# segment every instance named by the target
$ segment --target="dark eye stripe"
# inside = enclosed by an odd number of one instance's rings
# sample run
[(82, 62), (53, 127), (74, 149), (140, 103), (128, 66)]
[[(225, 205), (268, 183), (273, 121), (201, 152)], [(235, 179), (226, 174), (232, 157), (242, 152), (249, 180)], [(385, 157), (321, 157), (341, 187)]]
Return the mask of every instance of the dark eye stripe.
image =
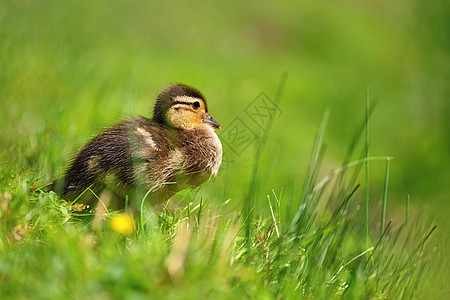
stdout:
[(175, 104), (179, 104), (191, 106), (191, 105), (193, 106), (195, 102), (199, 102), (198, 101), (192, 102), (176, 101), (174, 101), (173, 103), (172, 101), (172, 106), (177, 105)]
[(172, 101), (172, 106), (178, 104), (191, 105), (191, 103), (190, 102), (178, 101), (174, 101), (173, 103)]

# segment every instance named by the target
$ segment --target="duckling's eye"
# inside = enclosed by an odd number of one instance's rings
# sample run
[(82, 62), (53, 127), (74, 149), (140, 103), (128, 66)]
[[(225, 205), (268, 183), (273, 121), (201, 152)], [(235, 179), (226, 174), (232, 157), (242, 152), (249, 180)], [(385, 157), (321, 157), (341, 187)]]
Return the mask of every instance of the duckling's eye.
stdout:
[(197, 101), (196, 101), (192, 103), (193, 108), (196, 109), (200, 108), (200, 103)]

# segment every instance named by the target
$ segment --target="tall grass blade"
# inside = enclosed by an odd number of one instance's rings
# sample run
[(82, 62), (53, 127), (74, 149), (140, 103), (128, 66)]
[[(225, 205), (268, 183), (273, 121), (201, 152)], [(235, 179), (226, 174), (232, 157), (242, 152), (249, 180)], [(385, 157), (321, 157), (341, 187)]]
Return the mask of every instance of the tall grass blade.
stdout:
[(279, 238), (280, 236), (277, 223), (277, 220), (274, 213), (270, 199), (270, 195), (267, 195), (267, 197), (271, 214), (273, 221), (277, 236)]
[(154, 186), (148, 190), (144, 196), (141, 201), (140, 208), (140, 228), (143, 235), (144, 232), (144, 227), (145, 223), (144, 218), (144, 205), (145, 201), (149, 194), (163, 185), (174, 184), (174, 182), (164, 182), (166, 183), (161, 183)]
[(94, 185), (92, 184), (90, 185), (79, 195), (70, 203), (70, 206), (74, 205), (80, 198), (81, 197), (88, 191), (91, 191), (91, 187)]
[[(350, 162), (360, 140), (364, 132), (366, 125), (366, 115), (361, 122), (354, 135), (351, 141), (343, 160), (342, 166), (346, 166)], [(345, 172), (341, 174), (338, 178), (336, 182), (335, 188), (344, 193), (347, 193), (350, 188), (354, 186), (361, 168), (364, 165), (360, 165), (354, 172), (352, 178), (343, 189), (345, 176)], [(369, 119), (374, 111), (375, 106), (376, 105), (372, 104), (369, 109)], [(364, 156), (364, 150), (363, 153), (360, 157)]]
[(389, 178), (390, 160), (389, 157), (386, 161), (386, 167), (384, 185), (384, 189), (382, 207), (381, 225), (380, 228), (380, 234), (382, 234), (384, 230), (385, 224), (385, 220), (387, 201), (388, 186)]
[(365, 143), (365, 153), (366, 161), (365, 168), (366, 172), (365, 177), (366, 181), (365, 202), (365, 240), (366, 248), (368, 247), (369, 243), (369, 159), (368, 161), (369, 155), (369, 133), (370, 135), (369, 128), (369, 111), (370, 103), (369, 94), (369, 90), (367, 87), (366, 104), (366, 112)]
[(323, 151), (321, 151), (323, 148), (323, 139), (326, 129), (330, 114), (329, 110), (326, 110), (323, 117), (319, 131), (316, 137), (315, 143), (313, 148), (311, 160), (307, 173), (301, 199), (301, 202), (293, 219), (291, 223), (291, 228), (297, 227), (297, 231), (299, 228), (299, 223), (300, 217), (302, 213), (307, 202), (312, 199), (314, 192), (314, 186), (315, 180), (319, 171), (319, 167), (323, 157)]
[(390, 227), (392, 223), (392, 221), (389, 221), (389, 222), (385, 229), (381, 234), (381, 235), (376, 244), (374, 248), (374, 250), (371, 255), (367, 260), (365, 265), (365, 267), (370, 260), (371, 260), (374, 255), (375, 252), (381, 243), (382, 240), (385, 235), (389, 230)]

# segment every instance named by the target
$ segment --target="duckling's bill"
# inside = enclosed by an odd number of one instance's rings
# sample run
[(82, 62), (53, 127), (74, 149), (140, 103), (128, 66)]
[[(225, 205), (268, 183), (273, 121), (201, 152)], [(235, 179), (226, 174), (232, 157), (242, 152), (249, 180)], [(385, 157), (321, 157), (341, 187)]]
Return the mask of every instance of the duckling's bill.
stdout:
[(213, 118), (208, 114), (210, 113), (206, 113), (206, 116), (202, 121), (211, 125), (212, 125), (213, 128), (221, 129), (221, 125)]

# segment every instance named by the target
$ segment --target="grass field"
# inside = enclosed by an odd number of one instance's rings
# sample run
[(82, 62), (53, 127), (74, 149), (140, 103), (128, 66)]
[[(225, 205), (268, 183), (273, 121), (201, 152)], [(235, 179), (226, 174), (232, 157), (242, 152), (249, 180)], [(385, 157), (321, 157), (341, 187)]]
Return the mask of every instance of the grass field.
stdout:
[[(394, 3), (375, 1), (336, 1), (279, 3), (249, 1), (244, 4), (191, 2), (187, 5), (174, 2), (151, 4), (145, 1), (0, 1), (0, 299), (51, 298), (171, 298), (380, 299), (448, 299), (448, 240), (450, 157), (449, 84), (450, 73), (449, 6), (446, 1), (402, 1)], [(224, 162), (217, 179), (193, 191), (184, 191), (174, 197), (169, 208), (156, 211), (149, 206), (131, 219), (119, 211), (81, 213), (51, 192), (30, 192), (29, 187), (61, 176), (76, 151), (103, 128), (132, 115), (150, 116), (156, 94), (167, 85), (177, 81), (191, 85), (205, 93), (211, 115), (223, 125), (219, 133), (224, 147)], [(264, 103), (266, 115), (251, 114)], [(245, 130), (241, 140), (236, 140), (235, 130)]]

